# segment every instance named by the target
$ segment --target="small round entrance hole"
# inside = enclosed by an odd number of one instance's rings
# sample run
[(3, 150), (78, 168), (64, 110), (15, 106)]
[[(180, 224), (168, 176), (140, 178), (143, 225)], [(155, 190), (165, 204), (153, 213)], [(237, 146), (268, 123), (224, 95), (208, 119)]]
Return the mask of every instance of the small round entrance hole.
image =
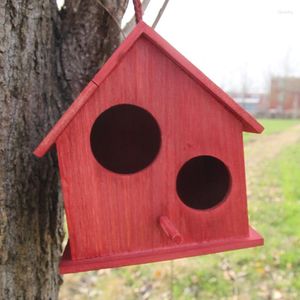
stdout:
[(199, 156), (193, 158), (185, 163), (179, 171), (176, 184), (177, 188), (177, 193), (181, 200), (188, 206), (195, 209), (203, 210), (211, 208), (222, 202), (229, 190), (231, 180), (229, 170), (221, 160), (211, 156)]
[(137, 172), (147, 167), (155, 158), (159, 151), (161, 143), (161, 136), (160, 129), (155, 119), (149, 112), (142, 108), (134, 105), (126, 104), (120, 104), (112, 107), (103, 112), (96, 120), (92, 128), (90, 137), (91, 147), (93, 154), (96, 159), (102, 166), (111, 171), (122, 174), (129, 174)]

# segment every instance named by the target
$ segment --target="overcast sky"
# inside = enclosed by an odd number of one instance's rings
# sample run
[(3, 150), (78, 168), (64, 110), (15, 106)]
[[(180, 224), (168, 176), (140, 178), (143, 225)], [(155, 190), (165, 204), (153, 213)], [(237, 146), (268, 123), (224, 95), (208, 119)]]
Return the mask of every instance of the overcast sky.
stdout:
[[(202, 71), (219, 85), (227, 90), (232, 89), (238, 90), (244, 81), (250, 90), (256, 92), (264, 90), (271, 75), (279, 75), (300, 76), (300, 0), (170, 0), (165, 12), (156, 29), (160, 34), (183, 54)], [(151, 25), (164, 0), (151, 0), (150, 4), (144, 15), (144, 21)], [(129, 0), (129, 6), (125, 15), (124, 23), (132, 17), (133, 13), (132, 1)]]
[[(246, 81), (249, 88), (255, 92), (264, 90), (271, 74), (278, 75), (300, 76), (300, 0), (294, 0), (175, 0), (170, 0), (165, 12), (156, 30), (201, 70), (219, 85), (226, 89), (239, 89), (242, 82)], [(144, 16), (146, 23), (151, 24), (163, 0), (152, 0)], [(132, 15), (133, 10), (130, 4), (125, 19)]]

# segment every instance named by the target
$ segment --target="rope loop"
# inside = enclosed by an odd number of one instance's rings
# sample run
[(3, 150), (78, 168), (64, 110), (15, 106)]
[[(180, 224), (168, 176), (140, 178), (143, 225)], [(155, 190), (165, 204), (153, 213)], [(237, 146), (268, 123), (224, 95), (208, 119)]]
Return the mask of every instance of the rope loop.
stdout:
[(137, 23), (142, 20), (142, 16), (143, 14), (142, 9), (142, 5), (140, 0), (133, 0), (134, 9), (135, 11), (135, 15), (136, 23)]

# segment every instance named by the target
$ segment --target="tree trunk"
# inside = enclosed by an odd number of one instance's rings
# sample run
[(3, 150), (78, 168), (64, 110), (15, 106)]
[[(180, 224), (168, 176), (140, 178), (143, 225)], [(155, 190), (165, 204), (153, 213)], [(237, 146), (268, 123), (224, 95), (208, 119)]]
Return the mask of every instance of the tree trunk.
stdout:
[[(31, 153), (43, 137), (54, 124), (66, 108), (118, 45), (119, 41), (119, 28), (113, 18), (103, 9), (98, 0), (67, 0), (63, 10), (58, 12), (55, 0), (1, 0), (0, 9), (0, 165), (0, 299), (57, 299), (60, 280), (58, 273), (58, 265), (63, 235), (63, 206), (58, 197), (58, 172), (55, 152), (49, 153), (44, 159), (37, 159)], [(119, 22), (125, 11), (128, 0), (101, 1)]]

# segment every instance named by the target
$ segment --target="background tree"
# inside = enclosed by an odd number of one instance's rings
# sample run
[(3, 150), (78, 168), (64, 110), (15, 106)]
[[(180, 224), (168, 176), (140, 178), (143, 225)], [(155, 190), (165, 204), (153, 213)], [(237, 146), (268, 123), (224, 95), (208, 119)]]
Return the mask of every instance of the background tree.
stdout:
[(0, 299), (57, 299), (60, 279), (58, 275), (58, 260), (61, 250), (63, 214), (62, 203), (58, 199), (58, 178), (55, 153), (51, 153), (41, 160), (37, 159), (31, 154), (35, 147), (72, 101), (119, 44), (120, 31), (117, 22), (120, 22), (125, 11), (128, 0), (94, 0), (66, 0), (64, 8), (59, 12), (55, 0), (1, 0), (0, 7), (0, 168)]

